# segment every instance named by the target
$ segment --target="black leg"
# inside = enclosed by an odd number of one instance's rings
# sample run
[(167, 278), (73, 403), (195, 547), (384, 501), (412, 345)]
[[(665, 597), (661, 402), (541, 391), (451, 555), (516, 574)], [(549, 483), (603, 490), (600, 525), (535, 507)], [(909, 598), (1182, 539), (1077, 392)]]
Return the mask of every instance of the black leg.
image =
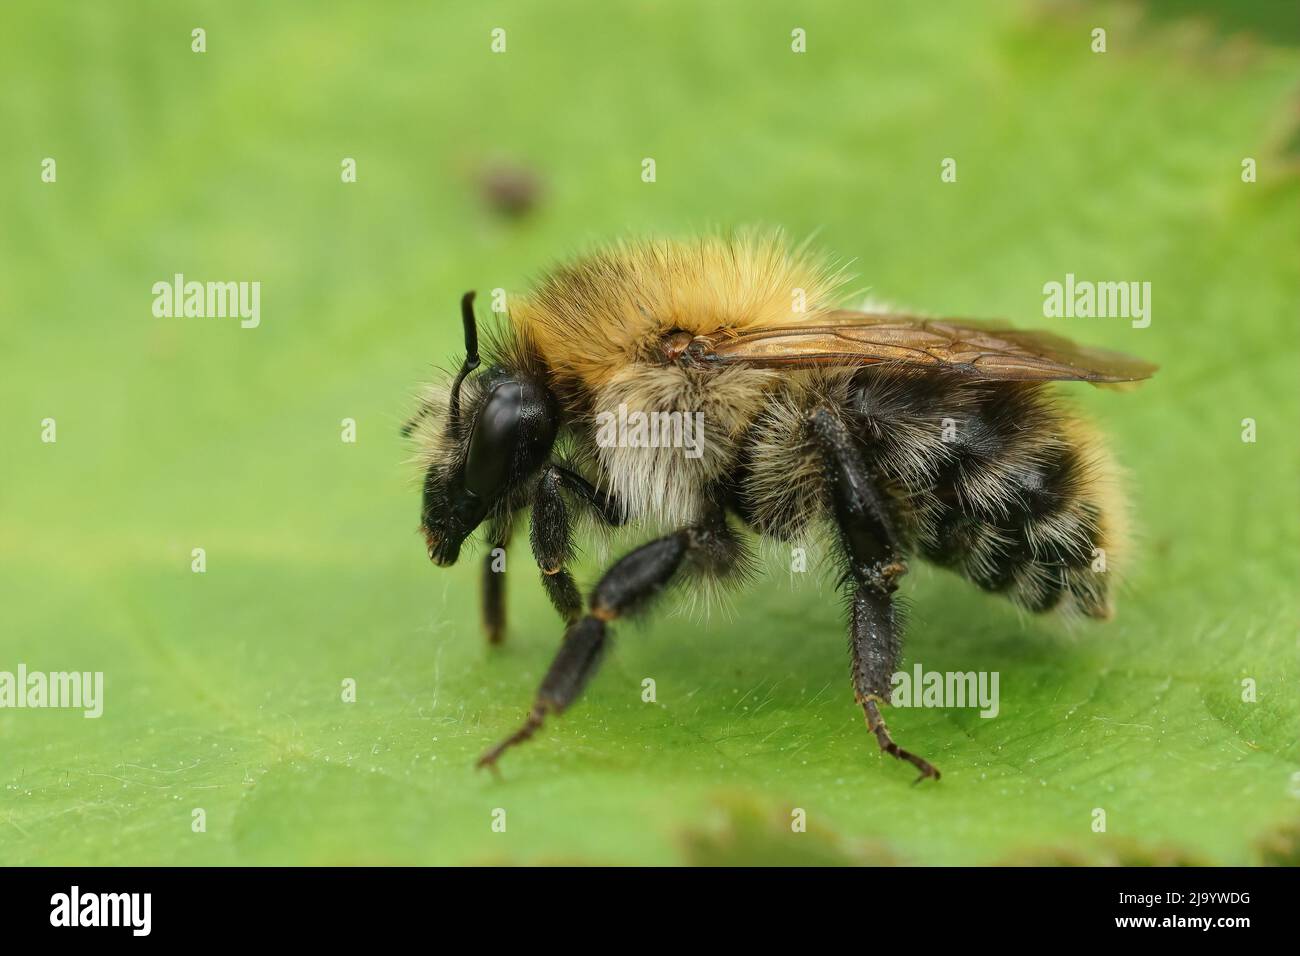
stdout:
[(553, 604), (566, 622), (572, 623), (581, 613), (582, 601), (573, 578), (567, 567), (574, 557), (574, 550), (571, 524), (567, 506), (561, 491), (561, 475), (558, 467), (552, 466), (544, 470), (539, 480), (533, 506), (530, 539), (534, 556), (541, 571), (542, 582)]
[(489, 547), (483, 563), (482, 580), (482, 620), (485, 633), (489, 644), (495, 646), (503, 643), (506, 631), (505, 570), (504, 553), (512, 532), (511, 521), (498, 521), (489, 526), (487, 537)]
[(507, 749), (530, 738), (541, 727), (547, 714), (561, 714), (577, 697), (599, 664), (607, 641), (607, 623), (642, 610), (667, 587), (684, 563), (705, 574), (723, 575), (740, 565), (743, 552), (740, 539), (728, 528), (720, 512), (705, 523), (677, 531), (636, 548), (614, 564), (601, 579), (591, 594), (589, 613), (568, 628), (564, 640), (540, 686), (533, 705), (522, 727), (485, 753), (478, 762), (478, 766), (492, 766)]
[(482, 623), (489, 645), (498, 645), (504, 642), (506, 626), (505, 591), (505, 572), (494, 568), (495, 557), (489, 553), (485, 558), (483, 568), (482, 602)]
[[(621, 510), (612, 498), (599, 492), (581, 476), (559, 465), (550, 464), (543, 469), (534, 498), (531, 537), (532, 549), (542, 573), (543, 584), (552, 602), (567, 622), (575, 621), (582, 609), (582, 601), (575, 582), (566, 566), (573, 558), (572, 534), (567, 506), (561, 493), (562, 488), (576, 494), (608, 524), (616, 525), (621, 522)], [(482, 620), (489, 644), (495, 646), (504, 642), (506, 630), (505, 580), (505, 563), (501, 557), (512, 535), (515, 514), (492, 520), (487, 530), (488, 552), (484, 560), (482, 575)]]
[(867, 728), (875, 735), (882, 750), (917, 767), (922, 778), (940, 778), (939, 771), (923, 759), (899, 747), (890, 736), (879, 709), (889, 698), (893, 675), (897, 670), (901, 655), (901, 620), (893, 596), (898, 579), (907, 569), (899, 551), (888, 510), (846, 428), (831, 410), (821, 407), (811, 414), (812, 433), (825, 460), (830, 503), (839, 530), (841, 547), (848, 564), (848, 576), (854, 583), (851, 607), (852, 678), (857, 702), (863, 707)]
[(581, 613), (582, 601), (573, 577), (567, 566), (574, 558), (571, 520), (563, 492), (574, 494), (585, 504), (592, 508), (607, 525), (616, 526), (622, 523), (621, 509), (609, 495), (600, 492), (580, 475), (560, 465), (550, 464), (543, 471), (539, 479), (533, 505), (531, 540), (534, 555), (541, 571), (543, 585), (551, 601), (563, 618), (569, 622), (575, 621)]
[(567, 490), (579, 496), (597, 512), (605, 523), (615, 528), (623, 523), (622, 511), (618, 503), (608, 494), (597, 490), (593, 485), (580, 475), (563, 466), (553, 464), (548, 467)]

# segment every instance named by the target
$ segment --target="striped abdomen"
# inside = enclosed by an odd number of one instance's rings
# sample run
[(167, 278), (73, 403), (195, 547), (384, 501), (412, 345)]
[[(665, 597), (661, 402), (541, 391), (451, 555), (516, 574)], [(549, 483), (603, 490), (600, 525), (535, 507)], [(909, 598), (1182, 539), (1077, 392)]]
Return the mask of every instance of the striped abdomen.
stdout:
[(862, 437), (864, 454), (897, 505), (900, 530), (910, 549), (935, 564), (953, 569), (986, 590), (1001, 593), (1030, 611), (1042, 612), (1058, 608), (1097, 617), (1109, 617), (1108, 582), (1122, 509), (1114, 491), (1114, 465), (1090, 428), (1059, 405), (1048, 386), (1026, 383), (977, 381), (953, 375), (921, 375), (865, 369), (851, 379), (846, 412)]

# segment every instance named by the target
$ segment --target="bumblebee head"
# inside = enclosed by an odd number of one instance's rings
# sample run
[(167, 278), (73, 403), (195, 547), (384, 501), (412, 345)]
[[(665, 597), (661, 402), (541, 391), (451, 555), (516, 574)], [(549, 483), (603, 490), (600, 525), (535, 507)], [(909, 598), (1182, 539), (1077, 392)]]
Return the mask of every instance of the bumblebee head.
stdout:
[(557, 434), (559, 415), (556, 401), (544, 384), (523, 370), (493, 364), (467, 382), (480, 363), (473, 307), (473, 291), (461, 298), (467, 356), (451, 387), (446, 416), (437, 451), (430, 460), (423, 482), (421, 525), (430, 559), (442, 567), (455, 564), (464, 541), (494, 510), (516, 506), (512, 499), (527, 479), (546, 461)]

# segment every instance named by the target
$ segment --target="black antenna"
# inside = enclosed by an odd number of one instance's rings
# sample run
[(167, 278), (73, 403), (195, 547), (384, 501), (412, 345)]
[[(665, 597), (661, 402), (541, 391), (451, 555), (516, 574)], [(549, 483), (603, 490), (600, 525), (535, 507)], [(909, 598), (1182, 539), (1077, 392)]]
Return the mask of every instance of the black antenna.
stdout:
[(465, 293), (461, 300), (461, 306), (465, 343), (467, 355), (452, 386), (450, 406), (450, 418), (453, 426), (458, 425), (460, 412), (460, 387), (467, 374), (479, 366), (480, 362), (476, 321), (473, 308), (476, 293), (472, 290)]

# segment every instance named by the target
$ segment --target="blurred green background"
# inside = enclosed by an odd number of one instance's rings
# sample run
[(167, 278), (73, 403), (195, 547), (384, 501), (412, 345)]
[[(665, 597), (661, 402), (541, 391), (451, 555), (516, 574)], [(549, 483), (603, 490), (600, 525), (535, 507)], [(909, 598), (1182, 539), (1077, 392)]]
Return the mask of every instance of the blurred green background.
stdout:
[[(1295, 862), (1300, 835), (1299, 541), (1300, 37), (1294, 3), (603, 3), (8, 3), (0, 14), (0, 670), (104, 670), (106, 712), (0, 711), (0, 864), (907, 862)], [(1067, 631), (929, 568), (910, 575), (907, 666), (1001, 672), (1001, 716), (943, 709), (894, 712), (895, 735), (945, 771), (941, 784), (913, 787), (911, 768), (880, 758), (852, 699), (839, 601), (830, 583), (778, 570), (705, 621), (670, 613), (619, 631), (615, 650), (580, 705), (503, 762), (503, 781), (472, 770), (478, 752), (516, 726), (561, 634), (523, 548), (514, 552), (508, 646), (488, 654), (477, 625), (477, 562), (434, 569), (417, 534), (418, 491), (397, 432), (416, 385), (458, 352), (457, 295), (467, 288), (521, 290), (545, 266), (607, 237), (776, 224), (845, 258), (875, 295), (940, 314), (1003, 316), (1160, 362), (1159, 376), (1130, 395), (1071, 387), (1128, 467), (1141, 535), (1115, 622)], [(1153, 283), (1151, 328), (1116, 319), (1043, 320), (1041, 286), (1066, 274)], [(179, 271), (189, 278), (262, 282), (261, 327), (244, 331), (234, 320), (153, 318), (151, 285)], [(487, 168), (525, 169), (542, 184), (533, 213), (516, 221), (495, 213), (478, 185)], [(579, 569), (585, 587), (601, 567), (592, 548)], [(942, 158), (957, 159), (958, 182), (940, 183)], [(207, 573), (190, 572), (193, 547), (206, 548)], [(808, 833), (790, 833), (794, 807), (807, 811)], [(340, 182), (343, 158), (357, 159), (357, 183)], [(359, 423), (356, 444), (340, 441), (341, 419)], [(642, 158), (657, 160), (657, 183), (641, 182)], [(657, 680), (657, 703), (641, 702), (642, 678)], [(40, 441), (44, 418), (57, 419), (57, 443)], [(207, 53), (191, 52), (193, 28), (207, 30)], [(806, 29), (807, 53), (791, 52), (792, 29)], [(507, 52), (489, 50), (494, 27), (506, 29)], [(1257, 160), (1258, 182), (1241, 181), (1244, 157)], [(1107, 52), (1091, 51), (1093, 28), (1107, 29)], [(57, 160), (57, 182), (41, 182), (43, 158)], [(357, 702), (341, 702), (343, 679), (357, 680)], [(1092, 832), (1094, 807), (1107, 811), (1107, 833)], [(1257, 421), (1257, 441), (1241, 441), (1243, 418)]]

